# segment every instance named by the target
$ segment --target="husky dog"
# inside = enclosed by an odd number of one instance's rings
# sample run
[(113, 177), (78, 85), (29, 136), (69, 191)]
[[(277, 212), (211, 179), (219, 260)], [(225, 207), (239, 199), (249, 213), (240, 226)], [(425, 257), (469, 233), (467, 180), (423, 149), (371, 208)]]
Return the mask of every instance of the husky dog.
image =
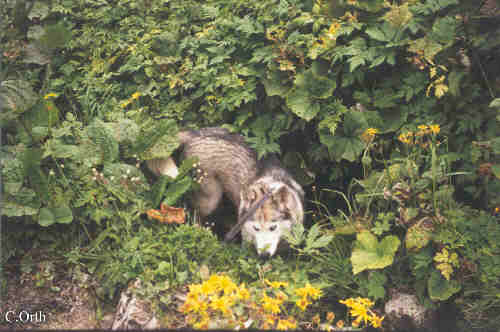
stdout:
[[(226, 240), (232, 240), (241, 229), (243, 240), (253, 244), (260, 256), (270, 256), (274, 255), (285, 233), (290, 230), (293, 224), (303, 223), (303, 201), (304, 193), (300, 185), (281, 167), (277, 158), (272, 157), (259, 161), (254, 150), (247, 145), (241, 135), (231, 133), (227, 130), (222, 128), (207, 128), (196, 131), (192, 130), (181, 131), (177, 134), (183, 150), (183, 158), (197, 157), (198, 161), (198, 166), (204, 176), (199, 189), (194, 196), (194, 205), (199, 210), (201, 217), (205, 217), (213, 212), (220, 202), (224, 193), (232, 201), (238, 212), (238, 222), (226, 236)], [(168, 175), (174, 177), (178, 174), (175, 164), (171, 158), (147, 160), (147, 164), (150, 170), (157, 175)]]

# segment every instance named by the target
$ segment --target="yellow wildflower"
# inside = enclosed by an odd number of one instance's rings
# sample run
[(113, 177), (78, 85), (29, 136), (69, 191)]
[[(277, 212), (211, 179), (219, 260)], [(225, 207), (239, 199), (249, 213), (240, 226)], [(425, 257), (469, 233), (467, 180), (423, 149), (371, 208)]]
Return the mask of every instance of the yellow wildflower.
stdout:
[(373, 139), (375, 135), (379, 133), (379, 131), (375, 128), (369, 128), (365, 130), (361, 136), (362, 140), (366, 141), (364, 142), (369, 142)]
[(218, 290), (216, 284), (208, 281), (205, 281), (201, 286), (201, 293), (205, 295), (208, 295), (213, 294)]
[(350, 314), (354, 317), (356, 317), (356, 321), (359, 323), (362, 319), (363, 320), (365, 324), (369, 319), (368, 309), (364, 305), (360, 303), (357, 303), (351, 307)]
[(435, 85), (435, 95), (437, 98), (441, 98), (447, 91), (448, 93), (449, 87), (447, 85), (440, 83)]
[(295, 329), (296, 327), (296, 323), (292, 321), (288, 320), (281, 320), (281, 318), (278, 322), (277, 327), (278, 330), (284, 330)]
[(406, 133), (402, 133), (398, 136), (398, 140), (399, 140), (405, 144), (410, 145), (414, 144), (413, 143), (413, 134), (412, 132), (408, 132)]
[(265, 310), (274, 314), (277, 314), (281, 312), (280, 305), (282, 302), (281, 300), (270, 297), (268, 297), (265, 293), (261, 301), (263, 305), (262, 305), (264, 309)]
[(57, 94), (53, 93), (48, 93), (48, 94), (44, 96), (45, 101), (46, 100), (52, 97), (56, 98), (57, 96)]
[(329, 322), (332, 322), (335, 318), (335, 314), (332, 312), (328, 312), (326, 316), (326, 320)]
[(376, 315), (372, 315), (371, 318), (371, 325), (375, 328), (380, 328), (382, 325), (382, 321), (384, 320), (385, 316), (381, 317), (379, 317)]
[(431, 125), (429, 126), (430, 130), (433, 134), (438, 134), (440, 131), (440, 126), (436, 124)]
[(311, 302), (307, 301), (308, 300), (304, 297), (303, 297), (295, 302), (298, 307), (303, 311), (305, 311), (305, 310), (310, 303), (311, 305)]
[(333, 22), (330, 26), (328, 32), (330, 34), (335, 34), (337, 31), (341, 26), (339, 22)]
[(137, 92), (133, 93), (131, 97), (133, 100), (137, 100), (141, 95), (141, 94), (140, 92)]
[(231, 302), (227, 297), (223, 296), (221, 297), (217, 297), (212, 300), (210, 304), (210, 307), (214, 310), (218, 310), (222, 312), (227, 315), (232, 311), (228, 308), (231, 306)]
[(353, 306), (355, 304), (355, 300), (353, 298), (349, 298), (345, 300), (340, 300), (339, 303), (343, 304), (349, 307)]
[(265, 279), (265, 283), (273, 288), (279, 289), (277, 288), (284, 287), (284, 288), (288, 287), (289, 284), (286, 282), (282, 282), (278, 281), (270, 282), (269, 280)]
[(358, 298), (357, 300), (362, 304), (366, 306), (370, 307), (374, 305), (374, 301), (373, 303), (370, 299), (366, 298)]
[(295, 291), (298, 296), (305, 298), (305, 297), (309, 296), (314, 299), (317, 299), (321, 297), (323, 295), (322, 294), (321, 290), (311, 286), (308, 282), (305, 287), (297, 289)]
[(238, 299), (243, 300), (249, 299), (250, 295), (249, 291), (246, 288), (244, 282), (236, 291), (237, 295), (236, 295)]
[(122, 108), (126, 108), (131, 102), (130, 100), (127, 100), (125, 101), (120, 104)]
[(345, 324), (343, 320), (338, 320), (336, 324), (337, 328), (341, 329), (343, 328)]

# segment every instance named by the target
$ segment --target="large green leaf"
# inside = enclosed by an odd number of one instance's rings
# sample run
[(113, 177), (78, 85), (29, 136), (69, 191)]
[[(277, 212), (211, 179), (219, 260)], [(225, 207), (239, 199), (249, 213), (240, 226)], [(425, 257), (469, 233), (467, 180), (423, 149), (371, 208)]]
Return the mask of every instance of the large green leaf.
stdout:
[(383, 241), (378, 241), (376, 236), (368, 231), (363, 231), (358, 234), (351, 256), (351, 261), (353, 268), (353, 274), (357, 274), (368, 269), (381, 269), (392, 264), (396, 252), (400, 244), (400, 240), (395, 236), (392, 235), (384, 237)]
[(112, 132), (104, 122), (97, 118), (86, 128), (88, 136), (95, 145), (99, 148), (100, 152), (101, 159), (103, 163), (111, 162), (118, 158), (119, 148), (118, 142), (113, 138)]
[(15, 193), (15, 196), (3, 195), (1, 201), (1, 214), (10, 217), (15, 217), (27, 215), (34, 215), (38, 213), (40, 206), (40, 201), (38, 196), (34, 190), (23, 187)]
[(286, 82), (286, 78), (285, 73), (274, 71), (268, 73), (268, 77), (262, 80), (264, 87), (268, 96), (284, 96), (290, 90), (290, 86), (284, 85), (283, 82)]
[(336, 81), (328, 78), (322, 75), (318, 75), (318, 64), (312, 69), (296, 75), (295, 84), (296, 88), (305, 91), (307, 95), (314, 99), (324, 99), (330, 97), (333, 93), (336, 87)]
[(73, 218), (72, 210), (68, 206), (64, 205), (63, 206), (55, 207), (51, 208), (45, 207), (40, 210), (38, 222), (41, 226), (47, 227), (55, 223), (62, 223), (67, 224), (72, 222)]
[(430, 241), (432, 237), (432, 228), (427, 226), (421, 221), (408, 228), (405, 238), (405, 245), (408, 250), (418, 251), (427, 245)]
[(295, 88), (288, 95), (286, 99), (287, 105), (292, 111), (294, 113), (301, 118), (309, 121), (315, 117), (319, 111), (320, 107), (319, 103), (313, 102), (305, 90)]
[(430, 298), (434, 301), (444, 301), (451, 297), (454, 294), (460, 291), (461, 287), (460, 283), (455, 280), (447, 280), (442, 277), (441, 273), (434, 270), (431, 275), (428, 281), (428, 291)]

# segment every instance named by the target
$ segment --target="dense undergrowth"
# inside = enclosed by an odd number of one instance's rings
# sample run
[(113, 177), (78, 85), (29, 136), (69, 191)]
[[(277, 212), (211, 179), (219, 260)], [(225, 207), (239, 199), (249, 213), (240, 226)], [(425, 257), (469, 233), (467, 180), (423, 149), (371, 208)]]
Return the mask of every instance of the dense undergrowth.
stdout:
[[(82, 265), (101, 281), (98, 293), (110, 299), (134, 277), (146, 282), (145, 295), (165, 304), (172, 300), (164, 291), (204, 279), (201, 270), (224, 272), (243, 282), (264, 284), (264, 280), (295, 282), (297, 288), (311, 283), (322, 289), (325, 303), (358, 296), (371, 298), (380, 309), (389, 297), (388, 289), (418, 293), (420, 301), (431, 308), (453, 302), (459, 307), (461, 326), (494, 326), (500, 324), (500, 200), (499, 71), (500, 38), (498, 1), (418, 0), (247, 1), (141, 0), (90, 1), (44, 0), (7, 0), (0, 9), (1, 67), (0, 75), (1, 129), (3, 263), (25, 252), (20, 243), (51, 248), (71, 263)], [(191, 173), (192, 160), (185, 162), (177, 179), (153, 179), (143, 165), (144, 160), (169, 156), (178, 145), (172, 138), (178, 128), (223, 125), (243, 134), (260, 156), (276, 152), (308, 192), (307, 232), (298, 228), (289, 236), (293, 253), (262, 263), (250, 249), (224, 244), (189, 216), (187, 225), (165, 225), (146, 218), (146, 212), (161, 205), (182, 205), (181, 197), (196, 186)]]

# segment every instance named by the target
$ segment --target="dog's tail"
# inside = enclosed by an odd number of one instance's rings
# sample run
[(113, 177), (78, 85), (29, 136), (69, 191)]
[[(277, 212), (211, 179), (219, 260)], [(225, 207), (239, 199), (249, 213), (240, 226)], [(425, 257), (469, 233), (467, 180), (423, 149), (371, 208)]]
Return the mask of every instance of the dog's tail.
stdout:
[(148, 168), (157, 176), (166, 175), (174, 178), (178, 176), (179, 172), (178, 168), (175, 163), (173, 159), (170, 157), (165, 159), (161, 158), (151, 159), (146, 161)]
[[(172, 157), (166, 158), (159, 158), (151, 159), (146, 161), (147, 167), (157, 176), (167, 175), (173, 178), (177, 177), (179, 173), (178, 167)], [(190, 140), (194, 137), (194, 132), (189, 130), (185, 131), (181, 131), (177, 134), (177, 138), (181, 146)]]

